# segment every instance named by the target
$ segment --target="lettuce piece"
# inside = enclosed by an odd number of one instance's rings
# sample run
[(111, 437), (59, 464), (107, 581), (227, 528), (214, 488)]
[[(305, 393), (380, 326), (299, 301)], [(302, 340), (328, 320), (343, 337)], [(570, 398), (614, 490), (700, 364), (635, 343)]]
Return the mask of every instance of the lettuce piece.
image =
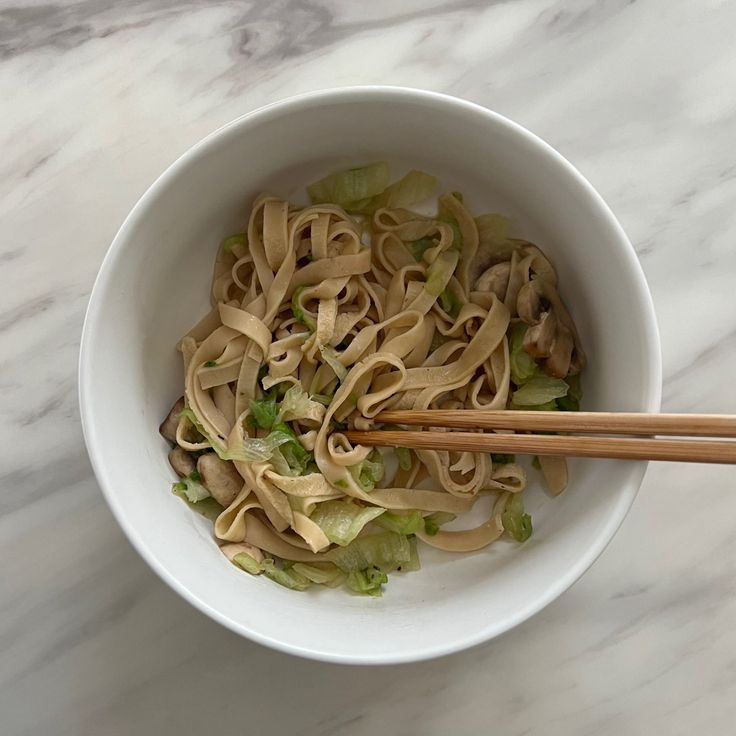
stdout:
[(202, 425), (193, 410), (189, 407), (186, 407), (179, 413), (179, 417), (187, 419), (197, 432), (205, 439), (211, 442), (211, 440), (205, 431)]
[(238, 245), (247, 246), (247, 233), (236, 233), (227, 237), (222, 241), (221, 246), (222, 251), (230, 253), (234, 247)]
[(388, 576), (380, 570), (374, 567), (370, 567), (360, 571), (349, 572), (346, 582), (348, 588), (355, 593), (361, 595), (368, 595), (379, 598), (382, 594), (382, 584), (388, 583)]
[(240, 567), (247, 572), (253, 575), (259, 575), (263, 570), (262, 565), (257, 560), (247, 553), (241, 552), (233, 557), (233, 561)]
[(347, 368), (339, 361), (337, 352), (331, 346), (320, 346), (319, 348), (324, 362), (328, 364), (332, 369), (341, 383), (346, 378), (348, 372)]
[(292, 297), (292, 313), (296, 321), (306, 326), (310, 332), (314, 332), (316, 329), (316, 324), (313, 318), (305, 313), (300, 304), (299, 299), (302, 292), (308, 287), (304, 285), (296, 287)]
[(383, 459), (380, 453), (377, 449), (373, 449), (366, 459), (362, 462), (349, 468), (350, 473), (363, 491), (371, 491), (377, 483), (381, 481), (384, 475), (384, 466)]
[(438, 256), (428, 267), (426, 273), (426, 281), (424, 287), (429, 294), (436, 298), (440, 296), (445, 289), (449, 281), (453, 274), (458, 261), (458, 253), (454, 251), (445, 251)]
[(501, 517), (502, 524), (506, 533), (518, 542), (524, 542), (532, 535), (532, 525), (531, 516), (524, 512), (524, 507), (522, 498), (520, 493), (513, 493), (507, 501), (506, 505)]
[(177, 491), (181, 491), (190, 503), (195, 504), (211, 496), (208, 490), (201, 482), (201, 477), (196, 470), (174, 485)]
[(314, 407), (314, 403), (307, 392), (304, 390), (300, 384), (293, 384), (286, 392), (282, 400), (278, 415), (278, 421), (284, 420), (291, 421), (308, 417), (316, 407)]
[(310, 586), (311, 582), (307, 577), (295, 570), (286, 563), (284, 567), (278, 567), (273, 559), (267, 557), (261, 564), (262, 570), (265, 575), (275, 582), (287, 588), (294, 590), (304, 590)]
[(420, 511), (412, 510), (404, 514), (388, 511), (375, 520), (376, 524), (386, 530), (404, 535), (414, 534), (418, 531), (424, 529), (424, 519)]
[(570, 396), (560, 397), (555, 402), (557, 410), (564, 411), (580, 411), (580, 405), (578, 400)]
[[(437, 217), (439, 221), (450, 225), (453, 232), (453, 239), (451, 247), (456, 250), (461, 251), (464, 244), (464, 239), (457, 220), (443, 204), (440, 198)], [(452, 196), (462, 203), (463, 199), (461, 194), (453, 191)]]
[(396, 447), (398, 448), (394, 448), (394, 452), (397, 458), (399, 467), (403, 470), (406, 471), (410, 470), (412, 465), (412, 454), (410, 449), (401, 447)]
[(509, 358), (511, 373), (511, 379), (516, 386), (520, 387), (534, 377), (540, 374), (540, 369), (533, 357), (526, 352), (523, 348), (523, 342), (528, 326), (521, 321), (513, 325), (509, 338)]
[(295, 563), (291, 569), (309, 579), (312, 583), (326, 585), (332, 587), (340, 583), (344, 580), (345, 574), (331, 563), (314, 562), (316, 563)]
[(453, 521), (457, 515), (447, 512), (438, 511), (424, 517), (424, 532), (430, 536), (436, 535), (442, 525)]
[(389, 185), (390, 179), (389, 168), (386, 162), (378, 162), (362, 167), (354, 168), (329, 175), (309, 185), (307, 191), (313, 204), (328, 202), (339, 205), (346, 209), (359, 209), (366, 206), (369, 199), (383, 192)]
[(318, 525), (330, 541), (344, 547), (351, 543), (363, 529), (366, 524), (380, 516), (385, 512), (384, 508), (369, 506), (365, 507), (351, 502), (340, 500), (333, 500), (319, 503), (309, 518)]
[(271, 458), (275, 450), (285, 444), (290, 443), (295, 439), (294, 434), (287, 425), (276, 425), (273, 430), (264, 438), (245, 438), (239, 447), (228, 448), (224, 453), (220, 455), (223, 459), (237, 460), (251, 463), (267, 461)]
[(407, 572), (419, 570), (421, 566), (417, 548), (417, 540), (414, 536), (408, 538), (410, 549), (410, 557), (408, 561), (400, 565), (396, 570), (403, 572)]
[(374, 197), (360, 209), (365, 213), (371, 213), (382, 207), (397, 208), (406, 208), (425, 200), (433, 195), (437, 186), (437, 180), (434, 176), (418, 170), (412, 170), (403, 177), (389, 186), (382, 192)]
[(280, 445), (273, 454), (271, 459), (276, 470), (283, 475), (297, 476), (305, 474), (309, 466), (314, 460), (313, 454), (305, 449), (301, 444), (292, 429), (287, 424), (280, 422), (274, 426), (273, 434), (277, 432), (287, 437), (286, 441)]
[(272, 429), (273, 425), (278, 421), (279, 413), (279, 406), (275, 399), (271, 398), (257, 400), (250, 401), (250, 416), (257, 427), (268, 430)]
[(491, 459), (493, 464), (503, 464), (514, 463), (516, 459), (515, 455), (513, 454), (491, 453)]
[(458, 317), (464, 303), (457, 296), (453, 290), (446, 288), (440, 295), (439, 300), (440, 308), (454, 319)]
[(431, 248), (436, 247), (437, 242), (428, 237), (425, 237), (414, 241), (411, 241), (406, 244), (414, 259), (418, 262), (422, 260), (425, 252)]
[(385, 572), (391, 572), (411, 559), (411, 550), (408, 537), (391, 532), (382, 532), (375, 534), (356, 538), (352, 543), (345, 547), (337, 547), (327, 553), (328, 559), (345, 572), (357, 572), (374, 566)]
[(214, 522), (224, 509), (214, 498), (208, 496), (197, 502), (191, 502), (187, 496), (186, 487), (186, 483), (180, 482), (172, 485), (172, 490), (173, 494), (183, 499), (191, 509)]
[(512, 394), (512, 403), (518, 407), (532, 407), (553, 402), (557, 399), (566, 396), (569, 389), (568, 385), (564, 380), (557, 378), (553, 378), (545, 375), (541, 375), (530, 379), (520, 388)]
[(582, 398), (582, 391), (579, 374), (569, 376), (564, 379), (569, 387), (568, 394), (564, 397), (556, 399), (557, 408), (562, 411), (580, 411), (580, 402)]

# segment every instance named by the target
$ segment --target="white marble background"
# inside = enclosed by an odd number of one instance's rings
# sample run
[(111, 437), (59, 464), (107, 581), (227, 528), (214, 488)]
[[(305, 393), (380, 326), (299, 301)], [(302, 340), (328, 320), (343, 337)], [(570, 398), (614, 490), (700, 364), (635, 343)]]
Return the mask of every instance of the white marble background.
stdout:
[(666, 410), (735, 411), (736, 277), (736, 3), (713, 0), (521, 0), (508, 2), (355, 0), (214, 1), (0, 0), (0, 341), (0, 447), (0, 733), (11, 736), (224, 733), (271, 734), (578, 735), (733, 733), (736, 710), (736, 494), (732, 468), (653, 465), (629, 519), (604, 555), (573, 589), (535, 618), (490, 645), (425, 664), (383, 668), (353, 668), (300, 661), (241, 640), (189, 607), (154, 576), (121, 535), (93, 480), (79, 428), (75, 373), (82, 318), (94, 276), (111, 238), (130, 207), (159, 172), (202, 135), (243, 112), (299, 91), (357, 83), (396, 83), (450, 92), (487, 105), (533, 129), (573, 161), (611, 204), (635, 245), (653, 291), (663, 338)]

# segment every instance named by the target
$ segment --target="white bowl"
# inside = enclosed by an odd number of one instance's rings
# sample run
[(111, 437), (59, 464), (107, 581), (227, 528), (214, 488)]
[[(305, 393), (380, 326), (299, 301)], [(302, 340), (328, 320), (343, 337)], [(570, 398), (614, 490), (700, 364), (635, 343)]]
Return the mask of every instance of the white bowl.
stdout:
[(112, 243), (94, 287), (85, 322), (80, 359), (80, 400), (85, 439), (98, 481), (117, 520), (141, 555), (174, 590), (215, 620), (253, 640), (293, 654), (342, 663), (400, 663), (434, 657), (481, 643), (519, 624), (561, 594), (593, 563), (617, 530), (632, 503), (646, 470), (646, 463), (597, 460), (571, 461), (571, 487), (555, 500), (533, 486), (528, 495), (535, 535), (524, 546), (501, 542), (473, 555), (453, 555), (422, 549), (422, 571), (392, 577), (382, 599), (354, 597), (341, 590), (294, 592), (238, 571), (216, 548), (209, 525), (169, 492), (173, 474), (167, 462), (167, 443), (157, 434), (158, 425), (183, 388), (176, 341), (207, 310), (210, 274), (219, 239), (245, 224), (251, 199), (263, 189), (303, 201), (305, 184), (344, 165), (388, 159), (396, 176), (409, 165), (436, 174), (445, 190), (462, 190), (473, 212), (501, 211), (514, 217), (519, 233), (542, 246), (558, 268), (562, 293), (577, 323), (590, 361), (584, 375), (584, 408), (598, 410), (658, 411), (661, 385), (660, 347), (652, 302), (636, 255), (616, 219), (589, 183), (560, 155), (526, 129), (482, 107), (448, 96), (403, 88), (369, 87), (326, 91), (296, 97), (243, 116), (206, 137), (169, 167), (136, 204)]

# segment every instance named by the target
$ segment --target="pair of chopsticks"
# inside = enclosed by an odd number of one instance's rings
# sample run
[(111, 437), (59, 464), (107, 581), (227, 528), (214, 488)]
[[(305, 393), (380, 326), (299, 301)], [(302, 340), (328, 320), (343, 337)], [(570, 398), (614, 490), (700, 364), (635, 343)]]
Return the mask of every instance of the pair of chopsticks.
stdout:
[[(736, 415), (659, 414), (599, 412), (491, 411), (490, 410), (414, 410), (381, 412), (375, 418), (376, 422), (406, 425), (476, 430), (471, 432), (394, 431), (349, 431), (344, 434), (354, 444), (436, 450), (508, 453), (707, 463), (736, 464), (736, 442), (727, 440), (701, 440), (693, 437), (736, 438)], [(541, 432), (582, 433), (578, 435), (518, 434), (480, 433), (478, 430), (513, 430), (523, 432)], [(584, 436), (591, 435), (640, 435), (635, 437)], [(680, 439), (658, 439), (657, 435), (675, 436)]]

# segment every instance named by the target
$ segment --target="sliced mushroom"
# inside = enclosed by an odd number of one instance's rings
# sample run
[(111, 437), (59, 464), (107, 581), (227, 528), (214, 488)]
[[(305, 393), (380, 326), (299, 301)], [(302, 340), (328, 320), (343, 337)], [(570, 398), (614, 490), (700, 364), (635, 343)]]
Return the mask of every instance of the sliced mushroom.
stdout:
[(227, 508), (242, 489), (244, 481), (232, 463), (221, 459), (214, 453), (208, 453), (200, 456), (197, 462), (197, 469), (205, 486), (218, 503)]
[(195, 470), (195, 462), (193, 457), (181, 447), (177, 446), (169, 453), (168, 458), (172, 467), (181, 478), (189, 475)]
[(558, 324), (554, 312), (547, 311), (542, 313), (537, 323), (528, 328), (524, 336), (523, 345), (523, 349), (530, 355), (535, 358), (545, 358), (549, 357), (556, 339)]
[(547, 286), (543, 279), (532, 279), (521, 287), (518, 293), (516, 305), (517, 312), (520, 318), (529, 325), (536, 325), (542, 319), (542, 313), (549, 310), (549, 302), (546, 296)]
[(503, 262), (495, 265), (488, 269), (479, 277), (475, 283), (474, 290), (479, 291), (494, 292), (499, 299), (503, 300), (506, 294), (511, 268), (511, 262)]
[(176, 433), (179, 421), (179, 415), (185, 406), (184, 396), (182, 396), (176, 402), (159, 428), (160, 434), (166, 439), (174, 443), (176, 442)]
[[(544, 363), (544, 371), (550, 376), (558, 378), (564, 378), (568, 375), (574, 344), (572, 333), (562, 324), (558, 324), (554, 342), (549, 353), (549, 356)], [(530, 331), (538, 328), (534, 327)]]

